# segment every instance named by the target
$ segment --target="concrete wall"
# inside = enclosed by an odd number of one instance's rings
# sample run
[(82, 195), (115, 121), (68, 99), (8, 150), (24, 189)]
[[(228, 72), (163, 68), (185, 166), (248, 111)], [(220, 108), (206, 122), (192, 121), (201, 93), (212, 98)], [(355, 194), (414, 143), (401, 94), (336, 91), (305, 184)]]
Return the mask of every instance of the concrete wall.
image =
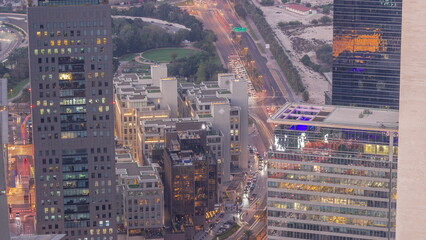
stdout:
[(400, 100), (400, 115), (399, 124), (400, 128), (399, 151), (398, 176), (397, 224), (396, 240), (403, 240), (409, 239), (416, 240), (425, 239), (426, 233), (426, 187), (425, 183), (426, 171), (426, 127), (423, 125), (426, 118), (426, 100), (425, 96), (426, 88), (426, 73), (424, 70), (426, 63), (425, 53), (426, 51), (426, 44), (423, 43), (426, 36), (426, 23), (424, 19), (426, 4), (426, 0), (409, 0), (404, 2), (403, 8), (402, 33), (401, 83)]

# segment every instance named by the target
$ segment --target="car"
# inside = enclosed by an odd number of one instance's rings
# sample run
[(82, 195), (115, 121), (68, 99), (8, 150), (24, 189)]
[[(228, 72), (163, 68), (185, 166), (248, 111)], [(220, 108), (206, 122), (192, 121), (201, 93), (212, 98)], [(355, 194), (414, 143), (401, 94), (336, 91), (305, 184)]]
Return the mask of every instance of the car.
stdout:
[(254, 199), (253, 195), (252, 197), (251, 195), (249, 198), (250, 201), (253, 201)]
[(218, 218), (216, 219), (216, 223), (220, 222), (221, 220), (222, 219)]
[(252, 194), (252, 197), (256, 198), (257, 196), (257, 194)]
[(254, 186), (253, 185), (250, 189), (250, 191), (253, 191), (254, 190)]
[(219, 218), (223, 218), (224, 216), (224, 214), (222, 212), (219, 216)]

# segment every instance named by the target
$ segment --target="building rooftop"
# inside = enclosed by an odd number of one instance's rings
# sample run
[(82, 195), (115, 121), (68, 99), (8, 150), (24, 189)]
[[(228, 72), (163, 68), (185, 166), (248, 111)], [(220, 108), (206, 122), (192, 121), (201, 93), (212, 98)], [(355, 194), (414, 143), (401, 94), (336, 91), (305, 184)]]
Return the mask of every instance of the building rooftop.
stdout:
[(310, 11), (312, 9), (305, 6), (297, 4), (290, 4), (285, 7), (288, 8), (289, 8), (304, 12)]
[(396, 131), (398, 130), (398, 120), (399, 114), (397, 110), (363, 108), (342, 106), (324, 105), (298, 104), (297, 103), (287, 103), (267, 120), (269, 122), (275, 124), (300, 124), (316, 126), (333, 127), (376, 130), (381, 131), (385, 130)]

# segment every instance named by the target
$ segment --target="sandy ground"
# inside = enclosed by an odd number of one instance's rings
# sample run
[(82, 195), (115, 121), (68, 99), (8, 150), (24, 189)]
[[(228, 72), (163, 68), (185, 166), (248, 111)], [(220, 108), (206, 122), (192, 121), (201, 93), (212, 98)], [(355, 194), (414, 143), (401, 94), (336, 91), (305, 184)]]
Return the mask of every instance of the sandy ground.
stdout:
[[(317, 62), (315, 52), (318, 47), (324, 44), (332, 44), (332, 26), (307, 26), (288, 29), (283, 31), (276, 26), (280, 22), (299, 21), (306, 25), (307, 25), (314, 19), (318, 19), (325, 15), (319, 14), (305, 16), (290, 12), (285, 9), (284, 4), (278, 4), (278, 0), (276, 2), (276, 6), (264, 7), (259, 5), (258, 0), (253, 0), (256, 5), (261, 8), (265, 15), (268, 22), (271, 26), (284, 47), (287, 53), (295, 66), (299, 71), (303, 82), (310, 94), (310, 103), (324, 104), (324, 92), (329, 89), (329, 85), (324, 76), (308, 68), (301, 63), (300, 59), (306, 54), (311, 57), (312, 62)], [(302, 0), (302, 4), (309, 3), (315, 6), (333, 3), (333, 0)]]

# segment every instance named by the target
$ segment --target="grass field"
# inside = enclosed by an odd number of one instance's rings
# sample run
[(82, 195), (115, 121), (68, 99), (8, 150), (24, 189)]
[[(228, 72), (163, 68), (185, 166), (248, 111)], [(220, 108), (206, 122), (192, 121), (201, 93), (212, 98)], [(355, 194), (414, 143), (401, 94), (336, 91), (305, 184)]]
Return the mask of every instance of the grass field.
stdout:
[(138, 54), (132, 53), (131, 54), (127, 54), (119, 58), (120, 61), (129, 61), (133, 60), (136, 56)]
[(17, 84), (13, 89), (13, 90), (8, 92), (8, 99), (15, 97), (23, 88), (29, 81), (29, 79), (26, 79), (22, 81)]
[(170, 62), (172, 54), (176, 54), (177, 55), (176, 59), (182, 58), (194, 55), (198, 53), (198, 51), (192, 49), (184, 48), (161, 48), (159, 49), (155, 49), (147, 51), (142, 54), (142, 57), (157, 62)]

